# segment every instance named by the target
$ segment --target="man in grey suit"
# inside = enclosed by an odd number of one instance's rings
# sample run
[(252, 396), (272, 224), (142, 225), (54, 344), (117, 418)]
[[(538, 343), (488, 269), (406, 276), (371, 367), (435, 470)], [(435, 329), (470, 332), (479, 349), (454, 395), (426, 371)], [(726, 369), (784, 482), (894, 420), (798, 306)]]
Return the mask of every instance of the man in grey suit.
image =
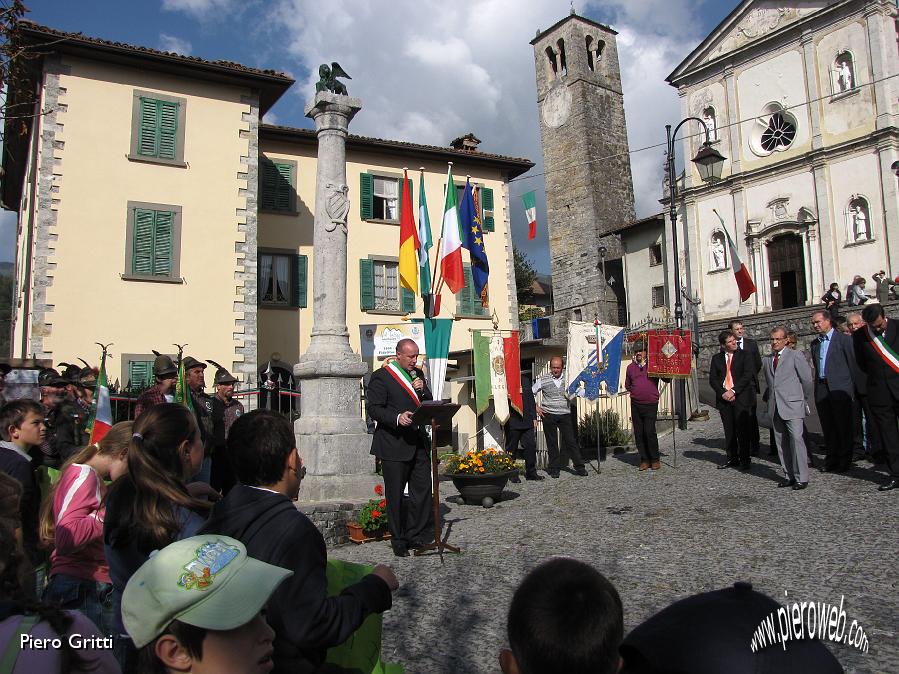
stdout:
[(800, 490), (808, 487), (809, 473), (803, 436), (803, 422), (807, 412), (807, 399), (812, 393), (812, 380), (811, 369), (803, 355), (787, 347), (787, 330), (782, 326), (778, 326), (770, 331), (772, 354), (764, 358), (762, 368), (765, 375), (767, 386), (766, 398), (779, 458), (787, 480), (777, 486)]
[(849, 335), (833, 329), (829, 312), (823, 309), (813, 312), (812, 324), (819, 337), (811, 343), (812, 362), (815, 370), (815, 400), (825, 442), (826, 456), (822, 472), (846, 472), (851, 468), (853, 433), (852, 412), (855, 393), (852, 372), (855, 368), (855, 354), (852, 340)]

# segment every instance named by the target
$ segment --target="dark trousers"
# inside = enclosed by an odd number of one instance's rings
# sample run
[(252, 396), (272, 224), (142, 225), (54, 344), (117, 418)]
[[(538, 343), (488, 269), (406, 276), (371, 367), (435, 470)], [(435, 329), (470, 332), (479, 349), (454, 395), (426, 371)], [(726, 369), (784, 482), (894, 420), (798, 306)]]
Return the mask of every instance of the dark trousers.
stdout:
[(757, 404), (754, 402), (749, 412), (749, 416), (747, 420), (747, 428), (749, 435), (749, 441), (750, 451), (752, 455), (758, 455), (760, 444), (760, 433), (757, 414)]
[(816, 389), (816, 406), (825, 442), (825, 463), (824, 467), (828, 470), (846, 470), (850, 468), (852, 461), (853, 423), (853, 405), (852, 396), (846, 391), (830, 390), (826, 382), (818, 382)]
[(212, 458), (211, 477), (210, 483), (213, 488), (220, 492), (225, 496), (236, 483), (237, 481), (230, 459), (228, 455), (226, 446), (221, 446), (216, 449)]
[[(883, 449), (876, 421), (871, 411), (867, 395), (857, 394), (853, 403), (853, 450), (865, 455), (871, 458), (881, 456)], [(865, 447), (865, 439), (867, 439), (867, 447)]]
[(536, 429), (531, 425), (530, 427), (518, 428), (508, 427), (506, 435), (506, 452), (514, 456), (518, 449), (520, 443), (524, 450), (524, 456), (526, 468), (526, 472), (530, 474), (536, 472)]
[[(410, 461), (397, 461), (382, 459), (381, 464), (385, 488), (385, 497), (387, 502), (388, 528), (395, 542), (407, 544), (430, 537), (425, 535), (432, 503), (431, 472), (429, 450), (421, 447), (416, 450), (415, 456)], [(410, 494), (408, 507), (403, 497), (404, 487), (408, 481)]]
[(659, 462), (659, 449), (656, 425), (658, 413), (658, 403), (636, 403), (631, 401), (631, 418), (636, 446), (642, 462)]
[(899, 400), (891, 396), (890, 402), (884, 403), (875, 403), (869, 400), (871, 415), (879, 432), (881, 447), (885, 450), (889, 472), (892, 478), (899, 478), (899, 427), (897, 427), (897, 419), (899, 419)]
[[(575, 468), (584, 468), (584, 462), (580, 454), (578, 444), (570, 414), (555, 414), (545, 413), (543, 417), (543, 428), (546, 440), (549, 459), (548, 469), (557, 471), (562, 467), (557, 431), (562, 437), (562, 448), (570, 457)], [(564, 464), (567, 465), (567, 457)]]
[(750, 461), (751, 443), (751, 408), (740, 406), (733, 403), (727, 403), (718, 408), (721, 417), (725, 435), (725, 449), (729, 461), (747, 465)]

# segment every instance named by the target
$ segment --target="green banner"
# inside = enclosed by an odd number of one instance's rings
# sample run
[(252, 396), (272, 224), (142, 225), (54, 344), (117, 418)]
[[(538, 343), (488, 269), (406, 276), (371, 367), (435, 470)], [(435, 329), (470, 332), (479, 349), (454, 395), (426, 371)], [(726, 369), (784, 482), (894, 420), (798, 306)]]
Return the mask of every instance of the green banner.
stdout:
[(476, 413), (480, 415), (487, 411), (492, 393), (492, 388), (490, 370), (489, 337), (484, 335), (482, 331), (477, 330), (473, 332), (473, 360), (475, 384)]
[[(359, 628), (343, 644), (328, 649), (326, 662), (362, 674), (405, 674), (402, 665), (381, 662), (382, 616), (379, 614), (370, 614)], [(365, 576), (371, 573), (374, 567), (329, 558), (326, 571), (328, 596), (339, 595), (345, 588), (358, 582)]]

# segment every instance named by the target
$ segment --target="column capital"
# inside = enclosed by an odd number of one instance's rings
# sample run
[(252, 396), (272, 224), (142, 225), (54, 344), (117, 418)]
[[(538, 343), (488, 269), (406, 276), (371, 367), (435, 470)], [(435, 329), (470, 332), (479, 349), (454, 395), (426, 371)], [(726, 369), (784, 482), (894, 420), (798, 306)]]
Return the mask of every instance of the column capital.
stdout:
[[(305, 116), (315, 120), (318, 132), (329, 127), (346, 129), (349, 123), (362, 106), (362, 101), (358, 98), (340, 95), (325, 91), (316, 92), (313, 102), (308, 103), (304, 111)], [(332, 115), (336, 117), (345, 119), (342, 126), (338, 119), (336, 124), (320, 125), (322, 115)]]

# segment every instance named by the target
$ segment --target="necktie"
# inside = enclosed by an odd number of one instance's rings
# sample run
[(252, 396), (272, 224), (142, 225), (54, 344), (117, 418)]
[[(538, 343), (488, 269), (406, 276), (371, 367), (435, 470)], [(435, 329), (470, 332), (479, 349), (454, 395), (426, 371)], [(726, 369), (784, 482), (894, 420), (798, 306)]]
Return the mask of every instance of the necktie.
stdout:
[(733, 387), (733, 380), (731, 370), (732, 354), (729, 353), (725, 354), (726, 358), (726, 375), (724, 385), (725, 390), (731, 390)]
[(779, 352), (776, 352), (774, 356), (773, 365), (773, 369), (776, 371), (778, 365), (779, 359)]

